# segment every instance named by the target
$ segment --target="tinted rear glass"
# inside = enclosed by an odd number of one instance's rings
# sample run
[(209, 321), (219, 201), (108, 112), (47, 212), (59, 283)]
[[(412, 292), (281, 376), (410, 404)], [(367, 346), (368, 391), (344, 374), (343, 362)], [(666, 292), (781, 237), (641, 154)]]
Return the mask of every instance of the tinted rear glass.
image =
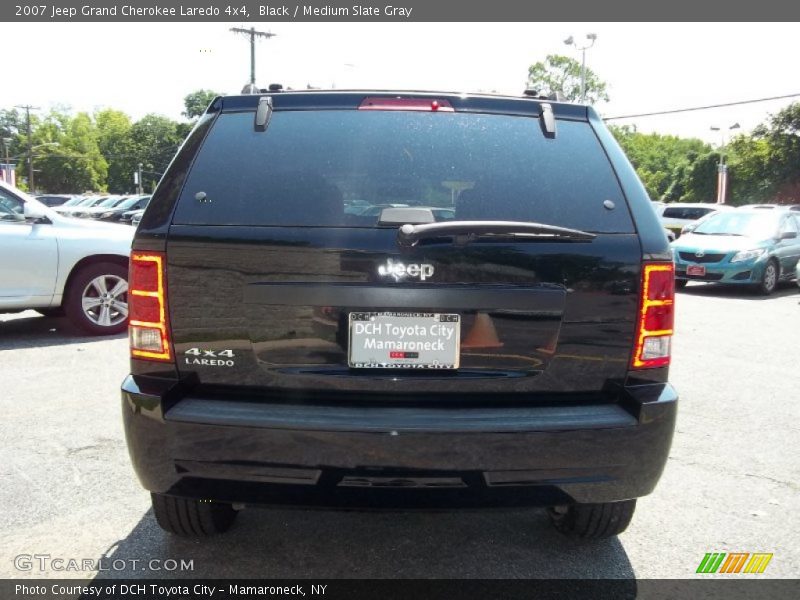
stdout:
[[(342, 110), (338, 111), (276, 111), (266, 132), (254, 132), (253, 113), (221, 114), (202, 147), (184, 187), (173, 222), (181, 224), (375, 227), (384, 206), (431, 207), (435, 219), (534, 221), (599, 232), (633, 232), (633, 226), (619, 184), (591, 127), (585, 122), (559, 121), (556, 139), (544, 138), (538, 119), (500, 115)], [(604, 207), (604, 200), (614, 201), (613, 211)]]
[(714, 208), (690, 207), (669, 207), (664, 210), (662, 217), (689, 220), (697, 220), (714, 211)]

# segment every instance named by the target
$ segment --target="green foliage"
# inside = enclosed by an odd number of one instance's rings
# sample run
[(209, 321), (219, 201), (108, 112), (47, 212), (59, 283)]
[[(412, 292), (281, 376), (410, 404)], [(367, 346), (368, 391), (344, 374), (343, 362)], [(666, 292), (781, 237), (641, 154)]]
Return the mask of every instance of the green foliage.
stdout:
[(800, 123), (800, 103), (794, 103), (769, 118), (767, 122), (757, 127), (751, 136), (738, 136), (731, 142), (729, 161), (731, 176), (731, 196), (736, 203), (774, 202), (795, 203), (800, 202)]
[[(544, 61), (537, 62), (529, 67), (528, 78), (528, 87), (536, 90), (543, 94), (562, 92), (568, 101), (581, 101), (581, 63), (569, 57), (557, 55), (548, 55)], [(606, 83), (601, 80), (593, 70), (587, 67), (585, 71), (585, 87), (586, 103), (595, 104), (601, 100), (606, 101), (610, 100), (606, 91)]]
[(85, 113), (79, 113), (73, 117), (62, 110), (54, 109), (41, 119), (37, 116), (31, 115), (31, 149), (29, 153), (26, 129), (17, 146), (18, 177), (26, 179), (26, 187), (31, 184), (27, 181), (29, 160), (33, 161), (36, 191), (87, 190), (102, 190), (106, 184), (107, 164), (97, 145), (97, 130), (91, 117)]
[[(697, 139), (684, 139), (676, 136), (638, 133), (633, 127), (611, 125), (610, 129), (636, 170), (652, 200), (677, 201), (711, 201), (714, 197), (714, 193), (709, 194), (700, 169), (695, 173), (694, 165), (710, 153), (711, 147)], [(713, 176), (711, 182), (715, 183)]]
[(98, 136), (97, 140), (100, 151), (108, 163), (107, 185), (109, 190), (116, 192), (126, 192), (134, 190), (133, 173), (137, 167), (136, 155), (130, 133), (132, 126), (130, 118), (123, 112), (111, 109), (105, 109), (95, 113), (94, 117), (97, 126)]
[[(35, 173), (36, 192), (65, 192), (108, 191), (112, 193), (129, 193), (135, 190), (133, 175), (142, 163), (144, 190), (152, 191), (184, 138), (191, 129), (191, 123), (180, 123), (159, 115), (147, 115), (135, 123), (123, 112), (111, 109), (98, 110), (93, 116), (85, 113), (72, 114), (64, 108), (57, 108), (42, 116), (31, 113), (31, 142)], [(0, 137), (10, 139), (9, 156), (11, 162), (17, 164), (17, 183), (23, 189), (27, 189), (28, 167), (28, 139), (25, 113), (17, 110), (2, 110), (0, 114)], [(4, 148), (0, 147), (1, 156), (4, 161)]]
[(193, 119), (202, 115), (214, 98), (220, 95), (220, 94), (211, 90), (202, 89), (191, 93), (184, 97), (185, 111), (182, 113), (186, 118)]
[(182, 142), (181, 134), (178, 123), (160, 115), (150, 114), (144, 117), (133, 125), (130, 132), (130, 136), (137, 162), (142, 164), (143, 174), (143, 186), (147, 191), (152, 191)]

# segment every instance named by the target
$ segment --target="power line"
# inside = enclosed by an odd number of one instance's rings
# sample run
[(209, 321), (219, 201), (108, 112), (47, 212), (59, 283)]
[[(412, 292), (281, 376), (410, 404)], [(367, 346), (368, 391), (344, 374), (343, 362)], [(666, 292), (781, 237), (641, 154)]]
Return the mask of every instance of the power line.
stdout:
[(800, 93), (764, 98), (725, 103), (695, 107), (654, 112), (606, 117), (602, 119), (607, 121), (612, 120), (663, 115), (695, 111), (748, 104), (799, 97)]
[[(89, 154), (69, 154), (48, 153), (37, 155), (37, 158), (83, 158), (87, 159), (96, 157)], [(114, 154), (104, 154), (100, 152), (101, 156), (106, 159), (133, 158), (138, 158), (142, 155), (136, 153)], [(160, 154), (168, 151), (175, 152), (180, 145), (179, 143), (175, 143), (152, 150), (150, 151), (154, 154)], [(11, 156), (9, 160), (18, 160), (26, 156), (26, 154), (15, 156)]]

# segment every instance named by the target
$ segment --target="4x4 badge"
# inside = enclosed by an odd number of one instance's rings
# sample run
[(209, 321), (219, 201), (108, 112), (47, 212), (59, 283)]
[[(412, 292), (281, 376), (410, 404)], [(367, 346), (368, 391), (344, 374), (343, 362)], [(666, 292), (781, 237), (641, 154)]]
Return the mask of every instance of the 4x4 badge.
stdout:
[(386, 264), (378, 266), (378, 273), (382, 276), (392, 276), (397, 282), (407, 277), (418, 278), (422, 281), (433, 276), (434, 272), (434, 266), (426, 263), (418, 264), (413, 263), (407, 265), (400, 262), (394, 262), (390, 257)]

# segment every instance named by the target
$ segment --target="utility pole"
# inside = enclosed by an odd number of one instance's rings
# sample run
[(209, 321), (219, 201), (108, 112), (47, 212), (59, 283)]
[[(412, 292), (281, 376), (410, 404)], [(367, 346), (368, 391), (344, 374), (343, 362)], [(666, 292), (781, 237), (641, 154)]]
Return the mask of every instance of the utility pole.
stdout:
[(235, 33), (244, 35), (250, 38), (250, 85), (255, 86), (255, 42), (256, 38), (264, 38), (268, 39), (276, 36), (278, 34), (267, 32), (257, 31), (253, 26), (249, 29), (241, 28), (232, 28), (229, 30)]
[(137, 191), (139, 196), (143, 195), (143, 190), (142, 171), (143, 163), (138, 163), (138, 176), (137, 180), (138, 184), (138, 189)]
[(0, 138), (3, 143), (5, 155), (5, 163), (3, 169), (3, 180), (7, 183), (11, 184), (11, 172), (9, 162), (9, 145), (11, 141), (11, 138)]
[(26, 109), (27, 137), (28, 163), (28, 177), (29, 193), (33, 194), (35, 190), (34, 181), (33, 156), (32, 153), (32, 141), (31, 126), (30, 111), (39, 109), (40, 108), (28, 105), (15, 106), (17, 108)]
[[(725, 153), (726, 141), (724, 132), (719, 126), (711, 126), (710, 130), (715, 131), (720, 133), (720, 144), (719, 149), (720, 155), (717, 167), (717, 191), (716, 204), (725, 204), (727, 191), (728, 169), (725, 159)], [(731, 125), (728, 129), (729, 131), (741, 128), (738, 122)]]

